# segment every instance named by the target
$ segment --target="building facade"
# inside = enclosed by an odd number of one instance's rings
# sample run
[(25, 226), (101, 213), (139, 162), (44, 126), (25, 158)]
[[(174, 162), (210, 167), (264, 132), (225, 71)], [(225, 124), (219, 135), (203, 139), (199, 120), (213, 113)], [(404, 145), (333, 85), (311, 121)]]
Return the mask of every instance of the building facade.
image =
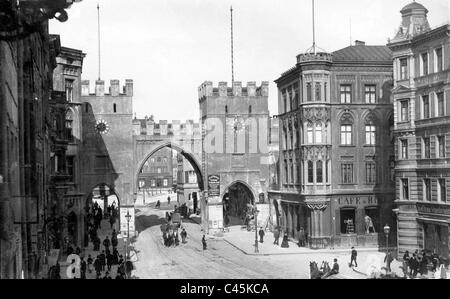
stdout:
[(226, 82), (220, 82), (218, 87), (213, 87), (212, 82), (205, 82), (199, 88), (199, 98), (202, 132), (202, 173), (205, 183), (206, 196), (202, 197), (201, 205), (202, 217), (202, 226), (206, 232), (219, 230), (227, 226), (243, 224), (249, 211), (249, 206), (257, 207), (260, 212), (259, 219), (262, 227), (269, 221), (269, 207), (267, 199), (269, 176), (268, 142), (269, 138), (268, 82), (263, 82), (258, 88), (254, 82), (249, 82), (246, 87), (242, 87), (242, 82), (233, 82), (232, 87), (228, 87)]
[(308, 237), (308, 245), (312, 248), (366, 246), (384, 245), (382, 227), (386, 224), (393, 226), (392, 208), (394, 192), (394, 184), (390, 169), (394, 159), (389, 124), (392, 113), (390, 98), (392, 75), (391, 53), (386, 46), (366, 46), (364, 42), (358, 41), (353, 45), (332, 53), (318, 52), (303, 53), (297, 56), (297, 64), (275, 81), (278, 87), (279, 97), (280, 148), (279, 165), (280, 176), (278, 188), (269, 193), (279, 217), (278, 225), (292, 238), (297, 238), (300, 228), (304, 229)]
[(431, 29), (427, 18), (428, 10), (422, 5), (414, 1), (401, 10), (402, 20), (396, 36), (387, 45), (393, 51), (394, 85), (392, 96), (394, 108), (394, 120), (396, 200), (398, 217), (398, 250), (401, 255), (407, 250), (413, 252), (417, 249), (425, 249), (436, 252), (442, 257), (449, 258), (449, 238), (450, 210), (449, 201), (450, 169), (449, 165), (450, 145), (450, 24)]

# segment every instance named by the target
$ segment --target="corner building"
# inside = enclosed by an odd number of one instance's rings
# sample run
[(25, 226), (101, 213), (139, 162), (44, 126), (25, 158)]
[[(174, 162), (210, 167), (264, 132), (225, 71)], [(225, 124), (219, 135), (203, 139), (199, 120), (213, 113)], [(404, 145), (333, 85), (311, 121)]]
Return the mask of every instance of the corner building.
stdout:
[(350, 46), (332, 53), (318, 52), (303, 53), (297, 56), (297, 64), (275, 81), (278, 87), (280, 150), (279, 158), (280, 176), (277, 188), (269, 191), (269, 198), (276, 210), (278, 226), (293, 239), (297, 239), (300, 228), (304, 228), (307, 236), (307, 244), (310, 248), (373, 247), (384, 245), (385, 239), (382, 229), (385, 224), (393, 225), (394, 180), (390, 168), (394, 159), (393, 149), (389, 132), (392, 120), (392, 106), (390, 102), (390, 91), (392, 84), (392, 62), (390, 50), (384, 46), (366, 46), (364, 42), (356, 41), (355, 45)]
[(431, 29), (427, 18), (428, 10), (421, 4), (414, 2), (401, 9), (402, 21), (396, 35), (388, 44), (393, 53), (394, 79), (393, 99), (395, 120), (394, 129), (396, 163), (395, 167), (396, 199), (398, 218), (398, 254), (403, 254), (406, 250), (411, 251), (425, 249), (437, 253), (444, 258), (449, 258), (449, 238), (450, 210), (449, 201), (450, 169), (449, 165), (450, 147), (450, 24)]

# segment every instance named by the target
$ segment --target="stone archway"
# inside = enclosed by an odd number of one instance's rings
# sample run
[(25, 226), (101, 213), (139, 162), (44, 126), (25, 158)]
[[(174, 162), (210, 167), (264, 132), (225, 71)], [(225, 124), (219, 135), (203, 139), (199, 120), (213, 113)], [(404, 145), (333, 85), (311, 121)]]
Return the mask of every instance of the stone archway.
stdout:
[(135, 173), (135, 178), (134, 183), (135, 181), (134, 193), (137, 194), (137, 190), (139, 185), (138, 180), (139, 182), (139, 174), (142, 170), (145, 164), (150, 158), (152, 156), (158, 151), (164, 148), (169, 148), (174, 150), (181, 154), (192, 166), (197, 176), (198, 187), (200, 191), (205, 191), (203, 176), (201, 169), (201, 165), (198, 161), (194, 154), (186, 150), (182, 147), (172, 142), (165, 142), (155, 146), (139, 163)]
[(240, 181), (236, 181), (231, 184), (226, 188), (222, 197), (223, 209), (224, 225), (227, 226), (242, 225), (246, 224), (246, 218), (251, 208), (255, 203), (256, 197), (250, 186), (245, 183)]

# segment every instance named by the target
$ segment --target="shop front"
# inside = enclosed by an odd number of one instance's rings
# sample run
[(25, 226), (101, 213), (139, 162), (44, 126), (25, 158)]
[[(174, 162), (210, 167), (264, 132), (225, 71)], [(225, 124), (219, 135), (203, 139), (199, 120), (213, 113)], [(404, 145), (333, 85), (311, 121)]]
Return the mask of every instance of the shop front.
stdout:
[[(390, 209), (391, 205), (388, 200), (380, 196), (369, 195), (345, 196), (334, 197), (331, 202), (331, 216), (332, 246), (338, 248), (351, 248), (352, 246), (361, 247), (385, 247), (387, 240), (382, 228), (387, 224), (392, 228), (396, 228), (393, 224), (393, 218)], [(388, 237), (395, 236), (395, 232), (391, 232)], [(391, 240), (391, 244), (395, 244), (395, 240)]]
[(417, 220), (422, 229), (423, 237), (423, 248), (428, 251), (436, 253), (442, 258), (449, 259), (449, 253), (450, 247), (449, 240), (450, 210), (450, 206), (445, 204), (421, 203), (417, 203), (417, 209), (419, 216)]

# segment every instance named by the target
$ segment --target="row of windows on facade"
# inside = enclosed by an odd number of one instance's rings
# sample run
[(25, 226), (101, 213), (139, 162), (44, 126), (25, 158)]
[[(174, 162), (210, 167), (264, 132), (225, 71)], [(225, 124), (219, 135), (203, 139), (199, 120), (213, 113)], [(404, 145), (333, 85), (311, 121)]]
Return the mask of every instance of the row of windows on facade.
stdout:
[[(410, 183), (408, 178), (401, 178), (400, 181), (401, 188), (400, 189), (400, 200), (412, 200), (432, 202), (432, 201), (437, 202), (447, 202), (447, 188), (446, 179), (442, 178), (436, 179), (426, 178), (422, 180), (423, 194), (422, 198), (412, 199), (410, 193)], [(433, 188), (435, 191), (437, 192), (433, 192)], [(437, 196), (431, 196), (435, 194)]]
[[(323, 130), (323, 125), (320, 123), (316, 123), (314, 126), (311, 122), (307, 124), (306, 139), (306, 144), (322, 144), (327, 142), (326, 135), (327, 137), (328, 125)], [(340, 145), (345, 145), (350, 146), (354, 144), (353, 135), (353, 124), (349, 122), (341, 125), (340, 130)], [(376, 125), (370, 123), (365, 125), (365, 129), (364, 134), (365, 137), (364, 142), (365, 145), (376, 146), (376, 133), (377, 129)], [(289, 134), (285, 133), (285, 138), (284, 147), (285, 151), (287, 148), (294, 149), (294, 147), (298, 147), (298, 142), (296, 144), (294, 141), (294, 136), (293, 132), (290, 132), (290, 144), (289, 142), (288, 135)], [(300, 138), (299, 136), (299, 131), (297, 131), (296, 137), (297, 142)]]
[[(331, 162), (329, 161), (307, 161), (305, 165), (306, 184), (329, 184), (330, 180), (329, 169), (331, 169)], [(301, 181), (300, 173), (292, 162), (285, 161), (284, 178), (284, 184), (297, 184)], [(341, 166), (340, 179), (341, 184), (356, 184), (354, 173), (353, 163), (342, 163)], [(377, 168), (375, 162), (366, 162), (365, 167), (365, 183), (368, 185), (373, 185), (378, 183)]]
[[(151, 180), (150, 181), (150, 187), (168, 187), (169, 185), (169, 180), (167, 179), (153, 179)], [(140, 180), (139, 183), (139, 188), (142, 188), (147, 187), (146, 184), (145, 180)]]
[(151, 167), (147, 165), (145, 165), (142, 170), (141, 173), (166, 173), (168, 172), (168, 168), (166, 167)]
[[(422, 155), (421, 156), (422, 159), (428, 159), (435, 158), (437, 159), (446, 158), (446, 140), (445, 136), (434, 136), (428, 137), (421, 138)], [(399, 156), (401, 160), (407, 160), (411, 158), (409, 152), (409, 144), (408, 139), (400, 139), (400, 149)], [(432, 157), (431, 137), (433, 138), (435, 143), (435, 157)]]
[[(444, 63), (443, 54), (443, 49), (444, 48), (440, 47), (435, 49), (430, 52), (424, 52), (419, 55), (419, 67), (420, 73), (419, 71), (420, 76), (424, 76), (431, 73), (435, 73), (443, 71), (444, 66), (443, 61)], [(399, 71), (396, 75), (399, 80), (409, 80), (409, 61), (407, 57), (403, 57), (398, 59)], [(431, 66), (430, 61), (430, 54), (433, 55), (433, 60), (434, 62)], [(430, 67), (433, 66), (433, 68)]]
[[(314, 99), (313, 96), (312, 88), (312, 83), (306, 83), (306, 97), (304, 102), (326, 102), (330, 99), (327, 94), (328, 86), (327, 88), (327, 83), (316, 82), (314, 89)], [(299, 99), (299, 93), (298, 89), (293, 89), (290, 91), (283, 90), (282, 92), (284, 109), (287, 112), (295, 110), (300, 104)], [(340, 103), (345, 104), (349, 104), (353, 103), (353, 84), (341, 84), (339, 88)], [(377, 104), (377, 84), (365, 84), (364, 87), (364, 99), (366, 104)]]
[[(252, 105), (249, 105), (248, 108), (248, 114), (252, 114)], [(228, 106), (226, 104), (225, 109), (225, 114), (228, 114), (229, 112)]]
[[(429, 95), (424, 95), (420, 96), (420, 103), (419, 107), (420, 111), (420, 119), (427, 119), (437, 117), (441, 117), (446, 116), (445, 103), (445, 96), (444, 92), (436, 92)], [(410, 99), (403, 99), (399, 100), (400, 110), (398, 122), (406, 122), (410, 121)], [(430, 101), (430, 95), (432, 96)]]

